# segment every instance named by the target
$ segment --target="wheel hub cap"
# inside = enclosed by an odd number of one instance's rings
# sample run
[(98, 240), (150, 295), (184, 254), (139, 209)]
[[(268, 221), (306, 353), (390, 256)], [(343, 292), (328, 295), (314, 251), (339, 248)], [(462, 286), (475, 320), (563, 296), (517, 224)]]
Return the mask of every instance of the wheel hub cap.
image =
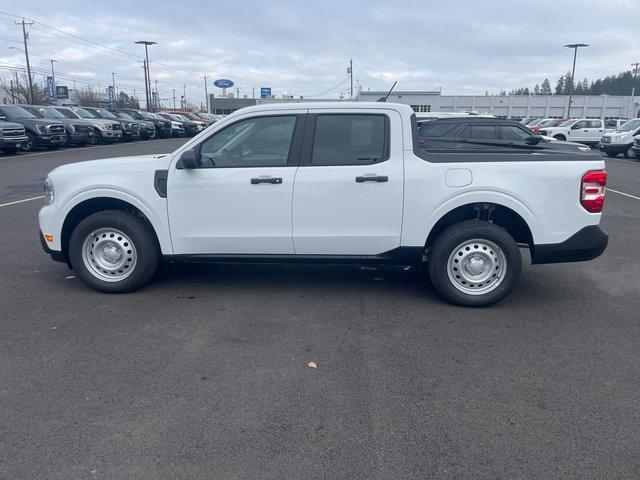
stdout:
[(462, 243), (453, 250), (449, 257), (447, 267), (447, 274), (452, 284), (461, 292), (472, 295), (480, 295), (488, 293), (498, 287), (504, 278), (507, 270), (506, 256), (501, 248), (493, 242), (483, 239), (473, 239)]
[(137, 263), (137, 252), (135, 246), (129, 237), (121, 231), (113, 228), (101, 228), (88, 235), (83, 242), (82, 253), (83, 262), (88, 271), (98, 279), (109, 282), (121, 281), (131, 275)]

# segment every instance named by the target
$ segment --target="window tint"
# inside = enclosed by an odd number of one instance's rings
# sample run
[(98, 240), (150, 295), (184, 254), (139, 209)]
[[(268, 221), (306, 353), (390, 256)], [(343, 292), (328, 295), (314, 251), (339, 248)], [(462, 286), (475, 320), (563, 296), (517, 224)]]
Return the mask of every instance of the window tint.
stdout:
[(423, 137), (441, 137), (445, 136), (451, 132), (459, 126), (454, 123), (427, 122), (426, 122), (420, 125), (418, 136)]
[(386, 115), (364, 115), (338, 114), (336, 115), (318, 115), (316, 122), (314, 140), (311, 159), (311, 165), (357, 165), (374, 163), (386, 160), (388, 139)]
[(588, 122), (586, 121), (578, 121), (580, 122), (576, 122), (572, 127), (572, 129), (581, 129), (588, 128)]
[(602, 124), (601, 120), (591, 120), (587, 122), (588, 124), (588, 128), (601, 128), (602, 126)]
[(199, 166), (205, 168), (222, 167), (252, 167), (283, 166), (287, 165), (290, 148), (296, 121), (296, 116), (275, 116), (249, 119), (233, 124), (214, 135), (201, 144)]
[(497, 139), (496, 128), (494, 125), (468, 125), (463, 133), (463, 138), (480, 139)]
[(519, 127), (515, 126), (502, 126), (502, 135), (504, 140), (517, 141), (523, 141), (532, 135), (531, 133)]
[(605, 124), (608, 127), (617, 127), (617, 121), (615, 120), (607, 120)]

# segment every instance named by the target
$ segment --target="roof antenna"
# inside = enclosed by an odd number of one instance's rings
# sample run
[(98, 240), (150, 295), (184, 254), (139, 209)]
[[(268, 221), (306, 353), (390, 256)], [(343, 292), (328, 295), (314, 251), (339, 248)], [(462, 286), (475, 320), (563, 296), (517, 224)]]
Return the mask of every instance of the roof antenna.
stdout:
[(386, 102), (389, 96), (395, 87), (397, 83), (397, 81), (396, 80), (388, 92), (385, 97), (381, 97), (381, 98), (376, 101), (378, 102)]

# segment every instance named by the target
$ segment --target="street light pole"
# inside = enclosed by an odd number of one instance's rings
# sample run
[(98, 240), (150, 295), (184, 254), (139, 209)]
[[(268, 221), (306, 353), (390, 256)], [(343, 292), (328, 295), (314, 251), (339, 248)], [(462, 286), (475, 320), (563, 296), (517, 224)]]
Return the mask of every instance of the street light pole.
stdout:
[(205, 97), (205, 101), (206, 111), (208, 114), (209, 110), (209, 101), (208, 92), (207, 81), (207, 77), (208, 76), (204, 75), (204, 79)]
[(145, 66), (145, 71), (146, 75), (145, 82), (145, 89), (147, 93), (147, 110), (150, 111), (151, 89), (151, 84), (149, 64), (148, 47), (150, 45), (154, 45), (158, 42), (144, 40), (133, 42), (136, 44), (140, 44), (145, 46), (145, 57), (146, 61)]
[(114, 105), (111, 107), (116, 107), (117, 101), (116, 85), (115, 81), (115, 77), (116, 73), (115, 72), (111, 72), (112, 76), (112, 87), (113, 91)]
[(574, 49), (574, 54), (572, 71), (571, 80), (569, 88), (569, 100), (568, 107), (567, 118), (571, 118), (570, 111), (571, 113), (571, 107), (573, 91), (574, 83), (575, 69), (577, 53), (577, 49), (583, 47), (588, 47), (588, 44), (581, 44), (575, 43), (577, 44), (569, 44), (565, 45), (565, 47)]

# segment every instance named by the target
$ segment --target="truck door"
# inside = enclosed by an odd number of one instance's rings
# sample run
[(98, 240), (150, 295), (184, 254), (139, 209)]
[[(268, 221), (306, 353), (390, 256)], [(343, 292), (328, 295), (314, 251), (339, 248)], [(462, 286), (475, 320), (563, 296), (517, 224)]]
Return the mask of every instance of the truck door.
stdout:
[(375, 255), (400, 247), (403, 200), (403, 152), (401, 116), (397, 111), (381, 108), (376, 110), (318, 109), (311, 109), (306, 123), (301, 164), (296, 175), (293, 197), (293, 242), (296, 255)]

